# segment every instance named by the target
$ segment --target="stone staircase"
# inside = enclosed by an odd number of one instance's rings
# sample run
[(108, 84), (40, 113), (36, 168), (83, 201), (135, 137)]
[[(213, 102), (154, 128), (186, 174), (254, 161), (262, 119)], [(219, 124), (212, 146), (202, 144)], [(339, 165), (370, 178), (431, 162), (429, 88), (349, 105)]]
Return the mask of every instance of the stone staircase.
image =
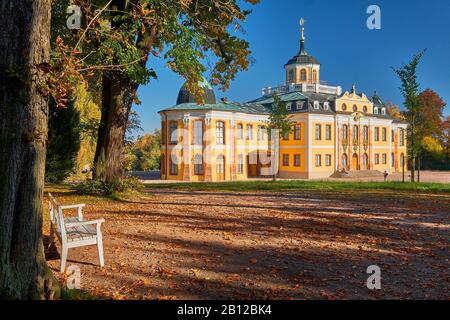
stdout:
[(359, 171), (338, 172), (336, 172), (329, 177), (332, 178), (358, 178), (377, 177), (383, 177), (384, 175), (383, 173), (377, 170), (361, 170)]

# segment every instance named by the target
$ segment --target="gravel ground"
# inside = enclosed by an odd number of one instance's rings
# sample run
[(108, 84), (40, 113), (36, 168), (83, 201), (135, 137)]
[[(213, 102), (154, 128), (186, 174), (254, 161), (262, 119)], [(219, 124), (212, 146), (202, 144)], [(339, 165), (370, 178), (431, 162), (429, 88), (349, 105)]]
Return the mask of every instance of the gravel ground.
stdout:
[[(54, 190), (54, 194), (61, 204), (86, 203), (86, 219), (105, 218), (106, 222), (103, 227), (106, 267), (98, 268), (96, 247), (70, 249), (68, 265), (79, 265), (82, 275), (81, 288), (95, 295), (120, 299), (449, 299), (450, 286), (449, 257), (449, 229), (450, 197), (446, 195), (424, 195), (383, 191), (351, 193), (347, 192), (203, 192), (157, 189), (146, 197), (135, 201), (116, 201), (91, 197), (78, 197), (70, 193)], [(381, 290), (370, 291), (366, 288), (367, 268), (371, 265), (378, 265), (381, 270)], [(59, 262), (59, 244), (46, 250), (49, 265), (58, 277), (63, 278), (58, 272)], [(45, 227), (44, 233), (48, 235), (48, 221), (44, 221)]]

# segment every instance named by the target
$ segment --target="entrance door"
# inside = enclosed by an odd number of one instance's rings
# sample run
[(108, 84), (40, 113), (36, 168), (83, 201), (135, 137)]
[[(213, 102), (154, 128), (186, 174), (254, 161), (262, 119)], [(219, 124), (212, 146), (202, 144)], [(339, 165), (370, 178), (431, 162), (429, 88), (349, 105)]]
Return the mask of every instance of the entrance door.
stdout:
[(223, 155), (219, 155), (216, 160), (216, 172), (217, 180), (220, 181), (224, 181), (225, 179), (225, 159)]
[(358, 155), (356, 154), (354, 154), (352, 160), (352, 169), (355, 171), (359, 170), (358, 161)]

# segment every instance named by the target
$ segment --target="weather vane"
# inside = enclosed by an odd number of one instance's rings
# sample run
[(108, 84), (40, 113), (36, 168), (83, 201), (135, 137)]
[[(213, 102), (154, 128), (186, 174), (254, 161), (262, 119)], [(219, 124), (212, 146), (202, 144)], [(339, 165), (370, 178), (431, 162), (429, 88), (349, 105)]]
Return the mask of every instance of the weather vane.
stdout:
[(304, 18), (301, 18), (300, 21), (300, 26), (303, 27), (304, 27), (305, 22)]

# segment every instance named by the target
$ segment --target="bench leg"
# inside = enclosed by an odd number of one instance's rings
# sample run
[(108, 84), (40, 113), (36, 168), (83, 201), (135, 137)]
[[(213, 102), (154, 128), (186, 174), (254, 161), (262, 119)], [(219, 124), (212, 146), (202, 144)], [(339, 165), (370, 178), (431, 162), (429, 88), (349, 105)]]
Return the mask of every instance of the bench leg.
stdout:
[(62, 245), (61, 250), (61, 264), (60, 271), (62, 274), (65, 270), (66, 262), (68, 253), (68, 249), (67, 246)]
[(49, 248), (54, 244), (54, 240), (55, 234), (53, 224), (50, 224), (50, 235), (48, 247)]
[(100, 266), (103, 267), (104, 265), (103, 245), (102, 240), (102, 236), (100, 235), (97, 239), (98, 254), (99, 258)]

